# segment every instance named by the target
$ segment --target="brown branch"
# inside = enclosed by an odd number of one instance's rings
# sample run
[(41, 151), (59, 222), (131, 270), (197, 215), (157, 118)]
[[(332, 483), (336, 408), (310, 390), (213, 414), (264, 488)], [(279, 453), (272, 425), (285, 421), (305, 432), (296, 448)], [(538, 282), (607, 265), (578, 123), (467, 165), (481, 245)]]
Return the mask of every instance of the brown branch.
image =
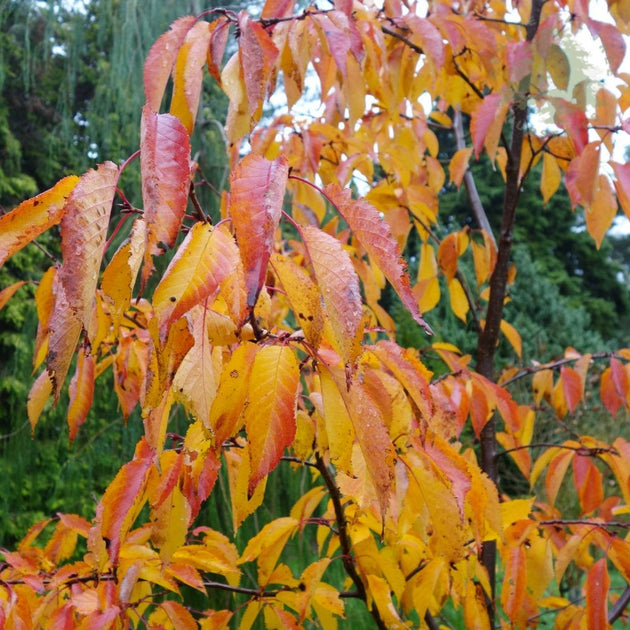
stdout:
[(516, 451), (535, 448), (555, 448), (569, 450), (573, 451), (583, 456), (598, 457), (603, 453), (609, 453), (618, 456), (619, 454), (617, 450), (612, 447), (608, 448), (600, 447), (572, 446), (564, 444), (548, 443), (541, 442), (539, 443), (532, 443), (503, 450), (496, 455), (498, 456), (502, 456)]
[(627, 586), (620, 597), (615, 603), (611, 609), (608, 616), (608, 623), (612, 625), (623, 613), (623, 612), (630, 602), (630, 586)]
[(538, 525), (558, 526), (581, 525), (591, 526), (594, 528), (598, 528), (606, 530), (608, 528), (618, 528), (630, 530), (630, 522), (617, 521), (599, 522), (583, 519), (549, 519), (551, 520), (538, 521)]
[[(340, 492), (333, 479), (322, 457), (316, 453), (316, 459), (317, 467), (328, 489), (333, 506), (337, 523), (340, 548), (342, 553), (342, 560), (344, 568), (354, 584), (357, 590), (359, 598), (367, 604), (367, 595), (365, 587), (357, 571), (353, 558), (351, 541), (348, 533), (346, 520)], [(379, 629), (386, 630), (387, 627), (381, 618), (375, 602), (373, 602), (370, 611)]]
[[(467, 192), (468, 199), (479, 227), (488, 234), (496, 248), (497, 244), (489, 221), (478, 192), (470, 167), (467, 166), (463, 181)], [(458, 104), (455, 109), (453, 123), (453, 129), (458, 150), (466, 148), (461, 110)]]
[(412, 42), (401, 34), (385, 26), (381, 27), (382, 32), (393, 37), (397, 39), (403, 43), (415, 52), (419, 54), (424, 54), (423, 49)]

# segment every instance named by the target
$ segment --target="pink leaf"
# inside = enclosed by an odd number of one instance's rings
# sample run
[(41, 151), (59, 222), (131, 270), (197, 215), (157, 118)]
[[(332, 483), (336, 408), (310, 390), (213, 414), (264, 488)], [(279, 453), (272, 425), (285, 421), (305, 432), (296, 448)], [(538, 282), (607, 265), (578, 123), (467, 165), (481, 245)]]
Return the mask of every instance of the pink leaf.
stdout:
[(350, 190), (340, 188), (336, 185), (330, 185), (325, 188), (324, 193), (337, 208), (348, 224), (355, 236), (368, 253), (373, 263), (377, 265), (392, 285), (407, 309), (418, 323), (428, 334), (432, 334), (431, 329), (421, 316), (416, 299), (411, 289), (409, 278), (406, 271), (406, 264), (400, 255), (398, 244), (391, 234), (389, 226), (380, 216), (379, 212), (367, 201), (352, 199)]
[(255, 154), (250, 154), (243, 159), (234, 170), (231, 177), (231, 189), (229, 201), (229, 211), (234, 227), (246, 276), (247, 304), (251, 309), (255, 305), (260, 291), (264, 286), (269, 258), (273, 248), (275, 233), (280, 219), (288, 172), (288, 164), (285, 158), (269, 161)]
[(168, 80), (176, 60), (178, 52), (188, 32), (197, 19), (193, 16), (186, 16), (178, 19), (170, 25), (170, 30), (163, 34), (153, 45), (147, 57), (144, 68), (144, 86), (147, 107), (153, 112), (159, 112), (161, 103)]

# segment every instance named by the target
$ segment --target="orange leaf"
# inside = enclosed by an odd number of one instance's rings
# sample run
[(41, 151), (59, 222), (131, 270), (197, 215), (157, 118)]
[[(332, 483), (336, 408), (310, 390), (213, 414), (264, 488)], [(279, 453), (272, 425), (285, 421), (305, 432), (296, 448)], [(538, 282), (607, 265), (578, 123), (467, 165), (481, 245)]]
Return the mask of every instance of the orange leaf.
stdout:
[(118, 178), (118, 168), (113, 162), (107, 162), (84, 174), (73, 190), (66, 204), (66, 211), (61, 222), (61, 246), (63, 261), (58, 273), (58, 277), (64, 288), (65, 296), (71, 309), (78, 317), (84, 328), (89, 331), (95, 293), (106, 240), (110, 214)]
[[(142, 113), (141, 128), (141, 154), (142, 194), (144, 205), (144, 216), (147, 226), (147, 240), (146, 265), (150, 268), (150, 256), (159, 252), (158, 244), (161, 242), (170, 247), (174, 244), (186, 209), (190, 183), (190, 140), (186, 129), (178, 118), (169, 114), (158, 114), (151, 110), (149, 106), (145, 106)], [(152, 269), (144, 269), (145, 280)]]
[(522, 355), (522, 341), (520, 335), (516, 329), (510, 324), (506, 320), (501, 320), (500, 325), (500, 330), (506, 337), (514, 349), (517, 354), (520, 359)]
[(557, 158), (546, 152), (543, 155), (543, 162), (540, 186), (541, 193), (543, 197), (543, 203), (546, 204), (556, 191), (560, 185), (562, 176)]
[(607, 558), (601, 558), (592, 565), (587, 574), (585, 587), (587, 620), (586, 624), (588, 628), (599, 628), (603, 629), (609, 627), (608, 620), (607, 602), (610, 583), (607, 567)]
[(187, 608), (176, 601), (168, 600), (163, 602), (159, 605), (166, 613), (174, 628), (181, 630), (197, 630), (199, 626), (194, 618)]
[(278, 255), (273, 255), (271, 262), (274, 271), (278, 277), (290, 303), (296, 318), (296, 325), (302, 328), (305, 337), (308, 342), (316, 351), (319, 347), (325, 321), (325, 315), (321, 302), (321, 298), (318, 288), (304, 268), (300, 266), (290, 258)]
[(53, 390), (53, 383), (48, 372), (44, 370), (32, 385), (29, 394), (27, 404), (27, 412), (31, 427), (31, 431), (33, 432), (46, 403)]
[(70, 176), (62, 179), (52, 188), (22, 203), (12, 211), (0, 216), (0, 268), (7, 259), (49, 228), (59, 223), (65, 211), (66, 199), (79, 181), (78, 177)]
[(202, 70), (205, 63), (211, 36), (210, 24), (202, 20), (195, 23), (186, 34), (185, 40), (179, 49), (174, 70), (174, 81), (170, 112), (181, 120), (188, 133), (192, 133), (195, 118), (200, 99), (203, 76)]
[(617, 213), (618, 205), (612, 187), (611, 183), (607, 176), (602, 174), (597, 179), (597, 188), (591, 205), (585, 208), (585, 214), (587, 230), (595, 241), (598, 248), (599, 248)]
[(266, 278), (268, 261), (274, 245), (275, 232), (279, 223), (288, 174), (288, 164), (285, 158), (269, 161), (255, 154), (249, 154), (233, 170), (230, 180), (229, 212), (232, 220), (244, 268), (247, 291), (247, 305), (253, 309)]
[(564, 129), (573, 143), (575, 149), (578, 154), (582, 152), (588, 143), (588, 122), (584, 111), (577, 105), (560, 98), (551, 98), (550, 101), (556, 109), (554, 119), (555, 124)]
[(94, 391), (95, 369), (95, 360), (93, 356), (83, 351), (78, 354), (75, 374), (72, 379), (69, 388), (69, 394), (70, 398), (67, 417), (69, 429), (69, 440), (71, 444), (76, 436), (79, 427), (83, 424), (92, 405)]
[(353, 425), (356, 438), (366, 463), (366, 471), (373, 485), (380, 508), (381, 516), (384, 518), (389, 500), (389, 494), (393, 478), (394, 450), (384, 421), (378, 407), (358, 378), (354, 378), (348, 388), (345, 377), (336, 371), (332, 373)]
[(474, 151), (477, 160), (485, 144), (490, 161), (494, 161), (500, 135), (509, 105), (505, 98), (504, 94), (500, 92), (495, 92), (484, 97), (471, 116), (471, 123), (470, 127)]
[(354, 235), (369, 255), (371, 260), (383, 273), (396, 291), (404, 305), (416, 321), (427, 333), (432, 334), (431, 330), (422, 317), (411, 289), (409, 278), (406, 271), (406, 264), (401, 257), (398, 245), (392, 236), (388, 224), (382, 220), (378, 211), (368, 202), (364, 200), (353, 200), (349, 189), (342, 189), (335, 185), (329, 185), (324, 190), (324, 194), (337, 208), (348, 224)]
[(360, 353), (360, 336), (362, 332), (362, 303), (358, 280), (349, 256), (337, 239), (312, 226), (304, 226), (302, 230), (303, 237), (332, 327), (335, 340), (344, 364), (353, 363)]
[(578, 372), (573, 368), (566, 366), (562, 366), (560, 376), (562, 383), (564, 398), (568, 407), (570, 412), (574, 411), (581, 400), (583, 396), (583, 387), (582, 380)]
[(0, 310), (4, 307), (10, 299), (22, 286), (26, 284), (26, 281), (18, 281), (0, 291)]
[(238, 252), (233, 239), (223, 228), (215, 228), (207, 223), (197, 222), (190, 230), (171, 261), (153, 295), (153, 306), (159, 322), (160, 335), (163, 339), (168, 333), (168, 327), (193, 307), (205, 301), (207, 307), (218, 291), (221, 283), (233, 272), (238, 263)]
[(449, 282), (453, 279), (457, 271), (457, 263), (460, 253), (458, 247), (458, 238), (456, 233), (450, 233), (440, 243), (437, 257), (439, 266)]
[(610, 413), (614, 416), (616, 415), (619, 409), (624, 403), (624, 399), (619, 394), (615, 385), (612, 374), (612, 369), (609, 367), (604, 370), (601, 376), (600, 383), (600, 398), (603, 404)]
[(281, 18), (290, 16), (293, 12), (294, 0), (266, 0), (262, 11), (261, 16), (263, 19), (274, 18)]
[[(568, 468), (575, 455), (575, 450), (559, 449), (558, 454), (550, 461), (545, 481), (545, 487), (550, 504), (554, 504), (561, 484)], [(574, 444), (567, 444), (572, 446)]]
[(239, 55), (241, 70), (243, 76), (250, 120), (252, 124), (258, 121), (262, 112), (263, 101), (272, 88), (274, 65), (279, 52), (269, 35), (259, 23), (251, 19), (245, 11), (241, 11), (238, 18), (238, 24), (240, 33), (239, 42)]
[(100, 536), (106, 541), (110, 559), (113, 563), (117, 562), (121, 544), (126, 537), (128, 531), (134, 522), (145, 501), (145, 489), (149, 471), (153, 460), (152, 452), (148, 449), (143, 438), (136, 448), (135, 458), (121, 467), (114, 479), (107, 488), (96, 509), (96, 521)]
[(170, 30), (160, 36), (153, 45), (146, 59), (143, 76), (146, 103), (151, 112), (159, 112), (161, 103), (168, 80), (176, 60), (179, 49), (196, 20), (195, 16), (186, 16), (178, 19), (170, 25)]
[(452, 182), (459, 188), (459, 187), (468, 168), (468, 164), (473, 151), (473, 147), (468, 147), (457, 150), (451, 159), (449, 165), (449, 176)]
[(452, 310), (455, 315), (464, 322), (466, 322), (466, 316), (469, 309), (469, 303), (462, 285), (458, 278), (452, 278), (448, 284), (450, 304)]
[(220, 86), (221, 84), (221, 66), (229, 34), (229, 22), (226, 17), (222, 16), (210, 23), (211, 39), (207, 54), (207, 59), (208, 69), (210, 73)]
[(209, 423), (215, 434), (216, 444), (221, 444), (240, 430), (241, 426), (240, 422), (246, 401), (251, 371), (258, 348), (255, 344), (246, 343), (238, 346), (232, 354), (228, 362), (224, 364), (216, 396), (211, 407)]
[(575, 486), (577, 490), (581, 508), (584, 514), (590, 513), (597, 509), (601, 504), (603, 500), (603, 477), (601, 473), (594, 464), (589, 456), (577, 454), (573, 460), (573, 473)]
[(512, 622), (516, 622), (520, 616), (521, 610), (525, 600), (526, 588), (526, 558), (524, 549), (520, 546), (517, 546), (508, 550), (508, 556), (505, 563), (505, 573), (501, 595), (501, 602), (503, 609)]
[(299, 382), (299, 366), (294, 352), (289, 346), (267, 346), (260, 349), (256, 355), (249, 380), (248, 406), (245, 412), (245, 423), (250, 444), (251, 472), (249, 487), (251, 493), (261, 479), (267, 475), (278, 464), (285, 448), (291, 444), (295, 436), (296, 426), (295, 418), (297, 390)]

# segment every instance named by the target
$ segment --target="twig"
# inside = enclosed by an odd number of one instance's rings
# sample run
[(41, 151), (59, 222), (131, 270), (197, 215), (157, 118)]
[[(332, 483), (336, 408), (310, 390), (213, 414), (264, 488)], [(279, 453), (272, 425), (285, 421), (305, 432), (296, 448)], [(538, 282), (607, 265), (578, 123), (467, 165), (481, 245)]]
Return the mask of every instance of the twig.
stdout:
[(608, 620), (609, 624), (613, 624), (623, 613), (624, 609), (627, 607), (630, 602), (630, 586), (627, 586), (622, 594), (615, 603), (612, 607), (610, 611), (608, 616)]

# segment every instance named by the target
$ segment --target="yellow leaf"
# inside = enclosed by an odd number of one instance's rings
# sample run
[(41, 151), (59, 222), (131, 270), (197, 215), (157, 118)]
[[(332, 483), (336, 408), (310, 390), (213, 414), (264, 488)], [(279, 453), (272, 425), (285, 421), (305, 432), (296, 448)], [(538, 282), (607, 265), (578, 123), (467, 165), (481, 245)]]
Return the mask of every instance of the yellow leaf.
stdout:
[(460, 282), (457, 278), (452, 278), (448, 284), (451, 309), (456, 316), (464, 322), (466, 322), (466, 315), (469, 309), (469, 305), (463, 288)]
[(569, 85), (570, 73), (570, 64), (567, 56), (560, 46), (552, 42), (546, 57), (547, 69), (556, 87), (560, 90), (567, 90)]
[(170, 562), (175, 552), (186, 540), (191, 512), (190, 506), (179, 488), (175, 486), (169, 495), (153, 513), (152, 534), (151, 539), (153, 544), (158, 548), (161, 559), (166, 563)]
[(543, 156), (543, 164), (540, 185), (540, 189), (545, 205), (557, 190), (561, 182), (561, 170), (559, 166), (557, 158), (549, 153), (545, 152)]
[(294, 350), (289, 346), (266, 346), (257, 351), (249, 380), (248, 398), (249, 404), (245, 411), (244, 418), (250, 446), (251, 467), (249, 488), (250, 494), (261, 479), (265, 477), (278, 463), (284, 451), (294, 440), (296, 429), (295, 414), (299, 380), (299, 366)]
[(15, 209), (0, 217), (0, 268), (7, 259), (46, 230), (60, 222), (65, 211), (66, 199), (80, 180), (75, 176), (70, 176), (60, 180), (54, 187), (22, 203)]
[(352, 471), (351, 459), (352, 455), (352, 445), (355, 439), (355, 432), (346, 406), (337, 386), (329, 371), (324, 369), (320, 371), (320, 378), (322, 395), (323, 413), (331, 460), (339, 470), (351, 475)]
[(585, 207), (585, 214), (587, 230), (595, 241), (598, 248), (600, 247), (606, 233), (612, 224), (617, 212), (617, 201), (612, 188), (609, 178), (605, 175), (601, 174), (598, 178), (598, 186), (592, 202), (589, 207)]
[(300, 525), (299, 521), (290, 517), (282, 517), (272, 521), (263, 527), (261, 531), (249, 540), (246, 547), (241, 556), (239, 563), (250, 562), (256, 560), (258, 567), (259, 585), (264, 586), (276, 565), (278, 559), (290, 537), (299, 529)]
[(27, 410), (32, 432), (33, 432), (46, 403), (52, 393), (53, 385), (50, 376), (45, 369), (39, 376), (33, 384), (29, 393), (27, 405)]
[(510, 324), (506, 320), (501, 320), (500, 327), (501, 330), (508, 340), (517, 354), (520, 359), (522, 355), (522, 341), (520, 335), (516, 329)]

